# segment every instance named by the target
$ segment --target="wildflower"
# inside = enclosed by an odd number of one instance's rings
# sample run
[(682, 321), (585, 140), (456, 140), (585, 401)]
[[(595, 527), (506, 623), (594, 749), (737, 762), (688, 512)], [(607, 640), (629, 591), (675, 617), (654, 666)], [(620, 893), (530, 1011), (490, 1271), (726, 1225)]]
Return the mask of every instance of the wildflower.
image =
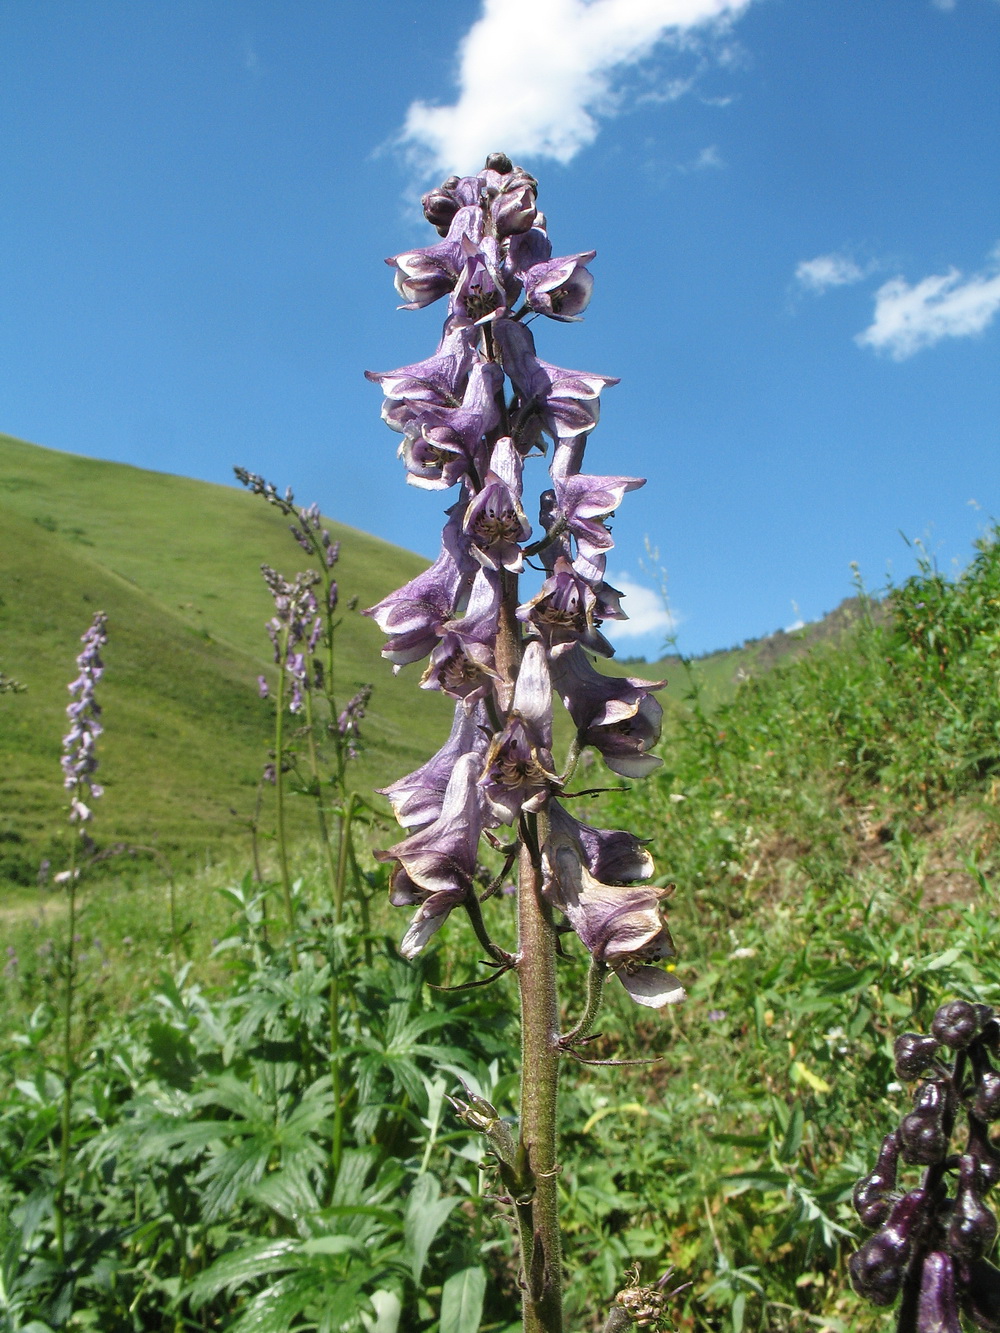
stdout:
[(70, 731), (63, 737), (63, 752), (61, 763), (65, 788), (73, 792), (70, 809), (70, 820), (82, 825), (91, 819), (91, 810), (82, 799), (82, 792), (88, 792), (91, 799), (100, 798), (104, 789), (93, 779), (97, 768), (96, 739), (104, 731), (100, 722), (101, 708), (95, 697), (95, 686), (103, 674), (104, 667), (100, 654), (107, 641), (107, 615), (99, 611), (82, 637), (83, 649), (76, 659), (79, 675), (68, 687), (73, 698), (66, 711), (71, 723)]

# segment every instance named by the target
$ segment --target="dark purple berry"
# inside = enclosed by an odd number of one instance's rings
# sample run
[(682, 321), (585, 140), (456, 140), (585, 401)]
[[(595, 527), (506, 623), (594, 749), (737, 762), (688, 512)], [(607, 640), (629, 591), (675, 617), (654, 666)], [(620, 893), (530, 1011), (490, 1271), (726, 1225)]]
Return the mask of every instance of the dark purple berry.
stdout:
[(924, 1259), (922, 1271), (916, 1322), (917, 1333), (962, 1333), (956, 1299), (954, 1262), (950, 1255), (939, 1251), (931, 1251)]
[(968, 1141), (965, 1153), (975, 1158), (979, 1168), (979, 1177), (984, 1193), (1000, 1180), (1000, 1150), (990, 1140), (985, 1123), (973, 1115), (970, 1115)]
[(865, 1242), (849, 1261), (849, 1270), (852, 1284), (859, 1295), (877, 1305), (884, 1306), (892, 1304), (898, 1294), (915, 1239), (924, 1219), (929, 1196), (925, 1190), (917, 1189), (907, 1194), (896, 1203), (885, 1226)]
[(985, 1069), (980, 1073), (971, 1107), (972, 1114), (987, 1123), (1000, 1119), (1000, 1073), (992, 1069)]
[(913, 1164), (931, 1165), (943, 1161), (947, 1152), (950, 1126), (946, 1125), (946, 1120), (950, 1119), (952, 1092), (950, 1083), (944, 1080), (932, 1080), (922, 1084), (915, 1097), (914, 1110), (904, 1117), (900, 1125), (904, 1161)]
[(899, 1196), (893, 1193), (896, 1184), (898, 1156), (900, 1147), (900, 1135), (898, 1129), (884, 1138), (875, 1167), (870, 1174), (858, 1181), (853, 1194), (853, 1204), (862, 1224), (873, 1231), (885, 1222)]
[(982, 1043), (995, 1054), (1000, 1055), (1000, 1019), (994, 1016), (984, 1023), (980, 1036)]
[(986, 1008), (963, 1000), (954, 1000), (943, 1005), (936, 1011), (931, 1026), (931, 1032), (936, 1039), (952, 1049), (965, 1049), (977, 1035), (984, 1022), (984, 1015), (982, 1011)]
[(908, 1081), (914, 1081), (922, 1075), (934, 1060), (939, 1048), (939, 1043), (932, 1037), (914, 1033), (903, 1033), (894, 1043), (895, 1072), (898, 1078)]
[(968, 1154), (961, 1157), (959, 1169), (959, 1183), (945, 1242), (949, 1252), (957, 1258), (969, 1261), (983, 1257), (991, 1248), (996, 1237), (997, 1225), (994, 1215), (982, 1202), (981, 1193), (982, 1189), (977, 1158)]

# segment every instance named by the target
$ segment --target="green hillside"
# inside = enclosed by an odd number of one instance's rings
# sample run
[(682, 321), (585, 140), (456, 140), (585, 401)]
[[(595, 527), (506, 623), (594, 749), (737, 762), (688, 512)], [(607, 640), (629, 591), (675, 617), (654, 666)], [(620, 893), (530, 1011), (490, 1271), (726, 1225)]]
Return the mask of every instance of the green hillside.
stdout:
[[(9, 879), (30, 880), (64, 821), (59, 759), (66, 695), (80, 636), (98, 608), (109, 614), (110, 635), (101, 692), (106, 729), (101, 748), (101, 777), (107, 789), (98, 820), (102, 841), (154, 842), (170, 854), (216, 853), (221, 845), (243, 837), (270, 734), (270, 712), (257, 697), (256, 677), (273, 669), (264, 626), (272, 605), (258, 570), (262, 560), (291, 575), (302, 557), (278, 514), (257, 498), (239, 490), (57, 452), (0, 435), (0, 569), (0, 669), (27, 686), (27, 693), (0, 697), (0, 838), (0, 853)], [(365, 730), (368, 746), (355, 775), (360, 789), (391, 778), (424, 759), (447, 731), (450, 709), (446, 699), (424, 693), (415, 709), (413, 673), (395, 679), (379, 655), (383, 635), (369, 619), (345, 609), (339, 640), (340, 693), (345, 699), (366, 681), (376, 685)], [(371, 605), (424, 567), (419, 557), (333, 521), (330, 532), (342, 542), (338, 575), (344, 601), (356, 596), (359, 608)]]

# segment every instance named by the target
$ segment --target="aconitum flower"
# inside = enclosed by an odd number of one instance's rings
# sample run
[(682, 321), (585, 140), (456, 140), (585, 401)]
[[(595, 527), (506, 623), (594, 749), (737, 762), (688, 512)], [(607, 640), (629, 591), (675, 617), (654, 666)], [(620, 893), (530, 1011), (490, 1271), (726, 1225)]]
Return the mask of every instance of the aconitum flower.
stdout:
[(93, 814), (82, 798), (85, 791), (91, 800), (103, 795), (103, 788), (93, 779), (98, 766), (96, 754), (96, 740), (103, 730), (100, 720), (101, 708), (96, 698), (95, 687), (103, 674), (104, 666), (100, 654), (107, 641), (107, 615), (99, 611), (82, 637), (83, 649), (75, 660), (80, 675), (67, 687), (73, 698), (66, 711), (71, 723), (70, 730), (63, 738), (63, 754), (61, 759), (64, 787), (72, 792), (70, 820), (82, 824), (89, 822)]
[[(391, 866), (391, 901), (417, 909), (401, 946), (406, 957), (419, 952), (455, 907), (464, 908), (492, 961), (504, 969), (515, 961), (490, 942), (474, 887), (482, 838), (502, 856), (504, 867), (482, 896), (497, 897), (516, 859), (528, 853), (547, 905), (578, 937), (592, 958), (595, 978), (609, 968), (638, 1002), (654, 1008), (681, 998), (681, 985), (658, 964), (674, 952), (662, 911), (668, 892), (650, 885), (652, 859), (639, 838), (629, 832), (595, 829), (572, 818), (563, 803), (581, 747), (594, 747), (613, 772), (636, 778), (656, 768), (661, 707), (652, 695), (661, 683), (600, 675), (586, 655), (614, 653), (600, 626), (605, 619), (622, 618), (621, 595), (604, 580), (612, 513), (643, 480), (627, 476), (591, 476), (582, 470), (586, 439), (598, 421), (600, 395), (616, 378), (563, 368), (540, 359), (525, 318), (542, 314), (563, 325), (576, 321), (591, 297), (590, 251), (554, 258), (534, 179), (498, 153), (473, 177), (450, 177), (423, 197), (424, 214), (442, 239), (390, 258), (398, 290), (410, 309), (446, 302), (444, 328), (434, 355), (394, 371), (367, 372), (384, 393), (383, 419), (403, 437), (399, 449), (411, 485), (425, 491), (459, 490), (448, 511), (439, 556), (430, 567), (367, 611), (388, 637), (382, 652), (396, 670), (426, 659), (419, 685), (445, 693), (456, 701), (451, 734), (441, 749), (414, 772), (383, 789), (408, 836), (378, 855)], [(577, 733), (563, 773), (553, 756), (553, 694), (561, 695)], [(534, 458), (546, 452), (545, 436), (553, 445), (540, 499), (526, 507), (524, 490)], [(540, 561), (545, 579), (535, 596), (522, 597), (518, 579), (532, 556)], [(518, 891), (519, 912), (529, 891), (539, 905), (537, 883)], [(541, 532), (534, 534), (525, 509), (540, 513)]]

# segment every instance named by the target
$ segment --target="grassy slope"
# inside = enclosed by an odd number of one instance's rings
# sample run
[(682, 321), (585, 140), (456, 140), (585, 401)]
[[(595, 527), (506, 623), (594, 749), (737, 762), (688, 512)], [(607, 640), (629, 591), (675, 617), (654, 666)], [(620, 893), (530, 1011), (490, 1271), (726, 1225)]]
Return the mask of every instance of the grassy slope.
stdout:
[[(107, 673), (101, 687), (107, 732), (102, 742), (102, 774), (109, 791), (99, 813), (102, 837), (147, 841), (153, 836), (172, 851), (206, 850), (242, 833), (229, 809), (248, 815), (269, 732), (269, 713), (256, 697), (256, 675), (271, 670), (270, 648), (262, 628), (271, 604), (257, 569), (263, 560), (291, 574), (300, 554), (277, 514), (259, 499), (230, 488), (56, 452), (0, 436), (0, 557), (5, 574), (0, 611), (0, 667), (28, 686), (28, 694), (0, 698), (0, 750), (5, 756), (0, 800), (6, 828), (25, 838), (32, 861), (61, 819), (58, 759), (66, 696), (79, 636), (98, 608), (110, 614)], [(390, 778), (425, 758), (448, 727), (448, 701), (425, 693), (415, 709), (413, 673), (396, 680), (378, 655), (383, 636), (370, 620), (345, 610), (339, 645), (341, 692), (345, 698), (366, 680), (377, 684), (366, 732), (369, 748), (358, 768), (359, 787)], [(418, 557), (341, 524), (329, 524), (342, 543), (339, 571), (342, 595), (369, 606), (424, 567)]]

